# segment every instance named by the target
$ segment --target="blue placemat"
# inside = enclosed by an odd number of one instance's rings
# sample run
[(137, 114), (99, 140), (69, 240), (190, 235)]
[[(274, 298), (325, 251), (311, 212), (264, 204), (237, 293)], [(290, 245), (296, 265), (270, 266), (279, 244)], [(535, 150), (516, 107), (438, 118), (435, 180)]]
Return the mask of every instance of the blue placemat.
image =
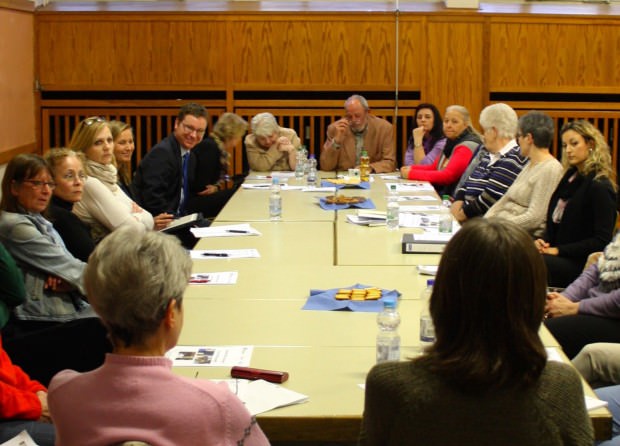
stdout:
[(324, 187), (334, 187), (337, 189), (349, 188), (358, 189), (370, 189), (370, 183), (366, 181), (367, 182), (361, 182), (358, 184), (337, 184), (333, 183), (328, 180), (322, 180), (321, 182), (321, 186)]
[(343, 204), (331, 204), (326, 202), (326, 198), (323, 197), (319, 199), (319, 204), (322, 209), (327, 210), (341, 210), (346, 209), (352, 207), (363, 209), (374, 209), (376, 208), (372, 200), (368, 199), (364, 201), (359, 203)]
[(343, 300), (336, 300), (335, 295), (339, 289), (350, 289), (369, 288), (372, 286), (360, 284), (356, 284), (352, 286), (341, 288), (337, 288), (326, 290), (310, 290), (310, 295), (302, 309), (305, 310), (323, 310), (327, 311), (342, 310), (365, 312), (379, 312), (383, 310), (383, 300), (396, 300), (400, 297), (400, 293), (396, 290), (390, 290), (382, 289), (382, 297), (378, 300), (359, 301)]

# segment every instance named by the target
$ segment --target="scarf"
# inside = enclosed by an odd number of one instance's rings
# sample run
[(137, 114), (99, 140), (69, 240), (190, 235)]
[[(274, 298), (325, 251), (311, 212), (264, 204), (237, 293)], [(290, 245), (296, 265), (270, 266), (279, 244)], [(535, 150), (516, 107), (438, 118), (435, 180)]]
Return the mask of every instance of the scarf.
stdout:
[(95, 178), (99, 180), (112, 192), (116, 192), (118, 189), (117, 181), (118, 181), (117, 175), (117, 171), (116, 167), (112, 164), (104, 165), (88, 159), (86, 163), (89, 174)]
[(618, 234), (612, 242), (605, 247), (604, 254), (598, 259), (599, 281), (600, 279), (599, 289), (604, 292), (609, 292), (620, 287), (620, 237)]

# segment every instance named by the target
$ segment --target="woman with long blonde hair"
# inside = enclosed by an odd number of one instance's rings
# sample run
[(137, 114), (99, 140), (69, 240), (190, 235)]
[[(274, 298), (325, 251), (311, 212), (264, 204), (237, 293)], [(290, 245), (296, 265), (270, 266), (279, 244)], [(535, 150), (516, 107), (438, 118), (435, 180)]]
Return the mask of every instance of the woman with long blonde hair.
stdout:
[(548, 272), (548, 284), (553, 287), (566, 287), (580, 275), (589, 254), (603, 250), (612, 239), (615, 226), (617, 210), (617, 186), (609, 147), (600, 131), (590, 122), (581, 120), (565, 123), (561, 130), (562, 146), (562, 162), (565, 169), (564, 175), (551, 198), (547, 213), (546, 234), (534, 242), (545, 260)]

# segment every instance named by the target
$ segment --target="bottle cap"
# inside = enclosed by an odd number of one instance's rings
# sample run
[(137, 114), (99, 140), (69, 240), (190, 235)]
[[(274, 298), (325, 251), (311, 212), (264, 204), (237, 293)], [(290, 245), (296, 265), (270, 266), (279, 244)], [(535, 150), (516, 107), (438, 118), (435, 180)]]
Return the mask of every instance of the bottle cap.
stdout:
[(391, 309), (395, 309), (396, 307), (396, 300), (391, 299), (387, 299), (383, 301), (384, 307), (385, 308)]
[(436, 279), (427, 279), (427, 287), (432, 286), (434, 286), (435, 280)]
[(442, 195), (442, 200), (450, 200), (450, 195)]
[(314, 159), (315, 157), (315, 155), (314, 154), (310, 154), (309, 157), (310, 159)]

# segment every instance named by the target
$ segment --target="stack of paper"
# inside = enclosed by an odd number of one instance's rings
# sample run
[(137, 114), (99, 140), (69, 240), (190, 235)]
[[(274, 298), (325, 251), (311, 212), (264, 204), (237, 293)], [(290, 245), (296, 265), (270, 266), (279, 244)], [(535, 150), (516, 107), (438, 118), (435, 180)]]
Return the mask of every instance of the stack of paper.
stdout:
[(363, 210), (359, 210), (356, 214), (347, 214), (347, 220), (351, 223), (360, 225), (371, 226), (386, 226), (386, 212), (382, 211)]
[(308, 396), (285, 388), (279, 385), (262, 380), (251, 381), (240, 379), (232, 379), (230, 380), (225, 380), (231, 391), (237, 395), (247, 408), (251, 415), (255, 415), (272, 410), (279, 407), (283, 407), (308, 401)]

